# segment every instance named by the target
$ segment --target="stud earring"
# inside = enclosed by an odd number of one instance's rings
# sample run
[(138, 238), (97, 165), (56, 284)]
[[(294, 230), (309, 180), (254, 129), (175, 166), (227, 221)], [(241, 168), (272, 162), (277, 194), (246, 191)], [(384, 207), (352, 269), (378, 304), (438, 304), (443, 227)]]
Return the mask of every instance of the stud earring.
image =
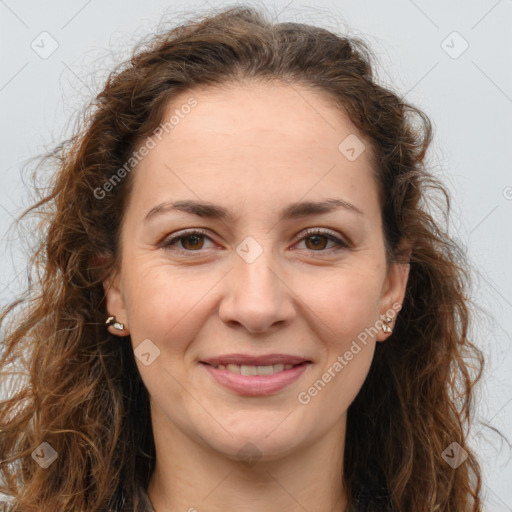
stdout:
[(117, 321), (115, 317), (116, 316), (109, 316), (106, 321), (105, 323), (107, 327), (112, 326), (116, 329), (119, 330), (124, 330), (124, 324)]
[(385, 316), (383, 320), (386, 323), (383, 323), (382, 328), (382, 330), (386, 333), (391, 333), (393, 332), (390, 326), (388, 325), (392, 320), (390, 317), (386, 316)]

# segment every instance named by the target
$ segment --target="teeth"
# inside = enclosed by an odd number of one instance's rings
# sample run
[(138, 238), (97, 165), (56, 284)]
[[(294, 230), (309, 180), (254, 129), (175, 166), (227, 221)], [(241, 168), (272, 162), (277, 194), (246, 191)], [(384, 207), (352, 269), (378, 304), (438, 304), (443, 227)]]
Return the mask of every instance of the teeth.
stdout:
[[(257, 370), (257, 374), (260, 375), (271, 375), (275, 372), (274, 371), (273, 365), (266, 365), (268, 366), (263, 366), (253, 367)], [(248, 367), (246, 368), (250, 368), (252, 367)]]
[(240, 374), (246, 376), (263, 375), (269, 375), (293, 368), (294, 365), (288, 364), (278, 364), (262, 366), (228, 364), (226, 365), (220, 364), (216, 367), (221, 370), (227, 370), (233, 373)]
[(248, 376), (249, 375), (258, 375), (258, 367), (256, 366), (251, 366), (241, 365), (240, 368), (240, 374)]

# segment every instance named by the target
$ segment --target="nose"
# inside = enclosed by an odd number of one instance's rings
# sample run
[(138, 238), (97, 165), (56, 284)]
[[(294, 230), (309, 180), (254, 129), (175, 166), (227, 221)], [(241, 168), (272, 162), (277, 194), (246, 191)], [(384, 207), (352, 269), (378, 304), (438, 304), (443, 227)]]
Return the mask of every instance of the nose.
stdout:
[(296, 313), (293, 301), (294, 294), (287, 285), (283, 273), (272, 259), (272, 250), (266, 249), (252, 262), (247, 261), (237, 254), (233, 255), (234, 267), (228, 274), (224, 281), (225, 291), (219, 309), (219, 316), (226, 324), (241, 325), (251, 333), (266, 333), (278, 324), (282, 327), (291, 321)]

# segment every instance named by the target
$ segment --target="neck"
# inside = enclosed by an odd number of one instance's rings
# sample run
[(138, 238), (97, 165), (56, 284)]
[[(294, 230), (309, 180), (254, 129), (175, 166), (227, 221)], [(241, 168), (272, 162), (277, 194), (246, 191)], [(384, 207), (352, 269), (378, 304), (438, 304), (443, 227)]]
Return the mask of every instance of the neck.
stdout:
[(252, 459), (231, 458), (210, 447), (199, 443), (181, 431), (157, 408), (152, 408), (152, 422), (157, 456), (155, 468), (150, 480), (147, 492), (156, 512), (197, 512), (207, 510), (211, 512), (223, 512), (227, 510), (235, 510), (277, 512), (301, 512), (305, 510), (323, 512), (344, 512), (347, 508), (346, 495), (342, 485), (343, 457), (346, 419), (315, 442), (307, 446), (297, 446), (287, 455), (276, 458), (260, 453)]

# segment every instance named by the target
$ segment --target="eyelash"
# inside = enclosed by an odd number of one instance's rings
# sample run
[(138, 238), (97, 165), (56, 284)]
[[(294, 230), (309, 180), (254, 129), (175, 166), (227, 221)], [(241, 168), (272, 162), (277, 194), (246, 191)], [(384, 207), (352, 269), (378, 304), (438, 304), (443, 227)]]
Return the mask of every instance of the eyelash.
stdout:
[[(310, 228), (304, 232), (303, 236), (297, 241), (300, 242), (315, 235), (320, 235), (324, 236), (329, 240), (335, 243), (338, 247), (316, 251), (310, 250), (313, 253), (324, 253), (332, 251), (335, 252), (350, 248), (349, 244), (343, 240), (333, 235), (328, 231), (318, 228)], [(189, 236), (198, 235), (211, 239), (206, 231), (199, 229), (194, 229), (171, 237), (164, 240), (159, 246), (167, 250), (172, 250), (182, 254), (199, 253), (202, 251), (200, 250), (195, 251), (178, 248), (172, 248), (173, 245), (180, 240)]]

